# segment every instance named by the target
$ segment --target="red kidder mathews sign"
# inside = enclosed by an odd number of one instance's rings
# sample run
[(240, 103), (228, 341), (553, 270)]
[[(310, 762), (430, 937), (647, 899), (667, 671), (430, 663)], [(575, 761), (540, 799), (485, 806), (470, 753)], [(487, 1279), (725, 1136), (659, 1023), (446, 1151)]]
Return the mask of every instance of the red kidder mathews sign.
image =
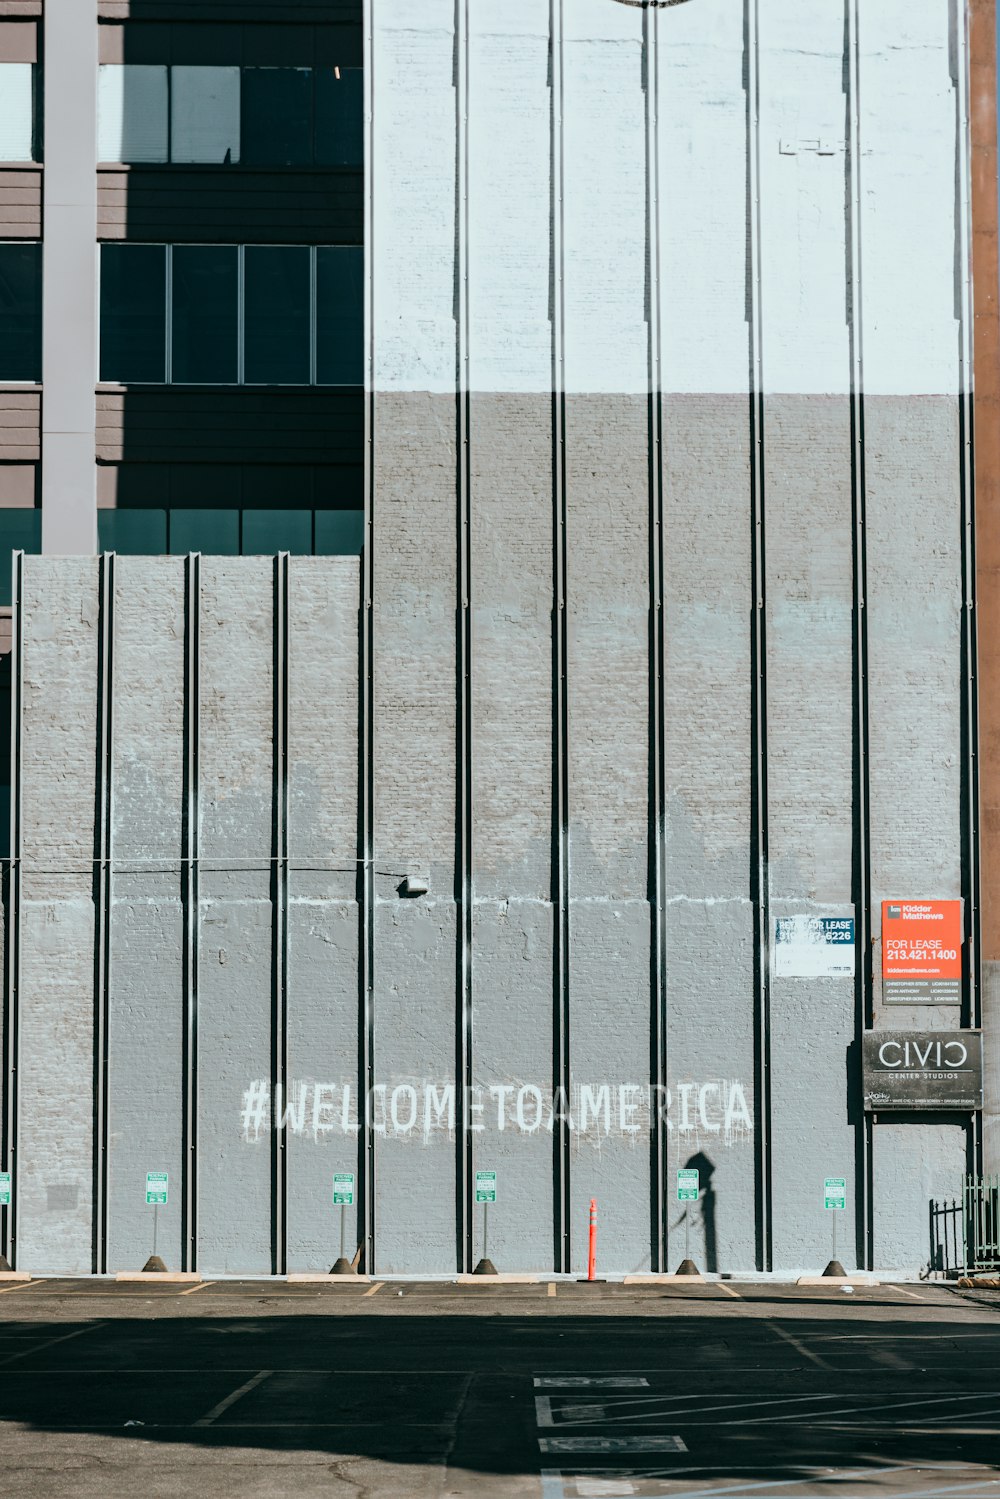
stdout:
[(882, 957), (883, 1001), (890, 1003), (959, 1003), (961, 998), (963, 929), (961, 900), (912, 901), (884, 901), (882, 907)]

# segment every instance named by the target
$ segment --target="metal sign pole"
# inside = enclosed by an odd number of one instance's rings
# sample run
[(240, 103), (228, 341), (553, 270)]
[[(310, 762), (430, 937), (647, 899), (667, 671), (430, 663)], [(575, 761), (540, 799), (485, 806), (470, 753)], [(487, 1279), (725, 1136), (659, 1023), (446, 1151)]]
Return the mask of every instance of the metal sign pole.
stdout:
[(833, 1262), (837, 1261), (837, 1224), (838, 1214), (836, 1210), (831, 1213), (832, 1225), (832, 1253), (831, 1258)]
[(158, 1220), (158, 1204), (154, 1202), (153, 1235), (153, 1256), (157, 1256), (157, 1242)]
[[(479, 1275), (496, 1274), (495, 1268), (489, 1260), (488, 1249), (488, 1213), (489, 1205), (497, 1201), (497, 1175), (495, 1171), (476, 1171), (474, 1179), (474, 1200), (476, 1205), (482, 1205), (483, 1210), (482, 1233), (482, 1256), (473, 1273)], [(474, 1215), (470, 1220), (470, 1227), (473, 1241), (470, 1247), (474, 1253)]]

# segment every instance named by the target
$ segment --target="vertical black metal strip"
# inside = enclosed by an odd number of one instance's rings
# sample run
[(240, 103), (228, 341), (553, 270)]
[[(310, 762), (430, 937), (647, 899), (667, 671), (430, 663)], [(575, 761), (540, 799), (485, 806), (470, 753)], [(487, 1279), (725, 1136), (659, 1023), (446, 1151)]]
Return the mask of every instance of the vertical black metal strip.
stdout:
[[(567, 528), (565, 348), (564, 231), (564, 0), (550, 0), (551, 54), (552, 185), (553, 457), (555, 612), (554, 621), (555, 856), (554, 869), (555, 938), (554, 951), (554, 1086), (560, 1099), (568, 1099), (570, 1083), (570, 842), (569, 819), (569, 737), (567, 580), (568, 548)], [(566, 1274), (571, 1269), (569, 1109), (563, 1105), (553, 1135), (555, 1192), (555, 1269)]]
[(5, 896), (5, 992), (3, 1054), (4, 1107), (2, 1117), (2, 1140), (0, 1144), (0, 1170), (11, 1174), (11, 1201), (8, 1207), (0, 1208), (0, 1251), (13, 1268), (17, 1268), (17, 1208), (19, 1195), (18, 1172), (19, 1070), (22, 848), (21, 783), (21, 711), (23, 692), (23, 552), (14, 552), (12, 560), (13, 593), (11, 660), (10, 821), (10, 854), (6, 865)]
[(860, 101), (859, 2), (849, 0), (847, 38), (847, 171), (849, 175), (847, 198), (850, 216), (849, 250), (848, 325), (851, 355), (851, 411), (853, 547), (854, 767), (853, 899), (856, 925), (856, 969), (854, 1099), (856, 1125), (855, 1194), (857, 1264), (870, 1270), (873, 1266), (872, 1213), (873, 1140), (871, 1117), (863, 1112), (860, 1083), (860, 1057), (863, 1035), (873, 1022), (873, 990), (871, 924), (869, 705), (867, 602), (867, 500), (864, 380), (863, 275), (861, 226), (862, 176)]
[(183, 823), (184, 948), (183, 957), (184, 1003), (183, 1028), (183, 1196), (182, 1257), (184, 1270), (196, 1271), (198, 1258), (197, 1221), (198, 1193), (198, 1019), (200, 920), (199, 838), (200, 824), (200, 629), (201, 555), (191, 553), (185, 563), (185, 799)]
[(359, 762), (359, 1047), (360, 1094), (358, 1108), (359, 1132), (359, 1235), (363, 1243), (363, 1265), (368, 1274), (374, 1274), (376, 1259), (376, 1172), (375, 1139), (369, 1102), (374, 1081), (375, 1038), (374, 977), (375, 949), (374, 926), (374, 712), (373, 687), (374, 629), (373, 593), (374, 589), (375, 453), (376, 430), (374, 276), (375, 239), (374, 228), (374, 97), (375, 77), (373, 23), (374, 0), (365, 0), (364, 60), (366, 113), (365, 146), (365, 198), (364, 231), (366, 340), (365, 361), (364, 545), (361, 562), (361, 587), (359, 671), (360, 705)]
[(468, 1272), (474, 1266), (474, 1231), (473, 1198), (474, 1142), (469, 1108), (473, 1078), (473, 770), (471, 541), (470, 532), (471, 470), (469, 178), (469, 0), (456, 0), (456, 134), (457, 138), (456, 211), (458, 257), (457, 294), (457, 534), (459, 593), (457, 616), (457, 768), (458, 806), (455, 895), (458, 917), (458, 1086), (459, 1126), (457, 1130), (458, 1270)]
[(94, 1038), (93, 1235), (92, 1267), (95, 1274), (107, 1274), (108, 1257), (109, 1115), (109, 1040), (112, 885), (112, 772), (113, 746), (115, 557), (107, 552), (98, 559), (97, 737), (95, 763), (95, 854), (93, 884), (95, 919), (94, 987)]
[(666, 874), (665, 657), (665, 528), (663, 472), (662, 319), (661, 274), (659, 117), (659, 12), (647, 9), (644, 18), (647, 198), (649, 399), (648, 414), (650, 537), (650, 758), (649, 897), (651, 908), (651, 1078), (654, 1102), (650, 1112), (651, 1164), (652, 1265), (661, 1273), (667, 1269), (668, 1241), (667, 1136), (664, 1101), (667, 1075)]
[(758, 1269), (772, 1269), (771, 1074), (767, 748), (765, 461), (765, 415), (761, 268), (762, 234), (760, 195), (760, 93), (759, 0), (746, 0), (748, 127), (748, 204), (750, 227), (750, 387), (752, 615), (751, 649), (752, 761), (751, 894), (755, 918), (754, 966), (755, 970), (755, 1045), (757, 1247)]
[(271, 880), (272, 920), (272, 1096), (274, 1108), (272, 1135), (272, 1273), (281, 1275), (287, 1272), (287, 1135), (286, 1131), (288, 1075), (287, 1065), (288, 933), (288, 749), (288, 606), (289, 554), (280, 552), (274, 560), (273, 615), (273, 793)]
[[(972, 215), (971, 192), (972, 156), (970, 105), (970, 59), (969, 12), (959, 13), (956, 41), (956, 112), (958, 191), (959, 328), (960, 334), (959, 409), (960, 453), (962, 606), (961, 859), (966, 958), (962, 1021), (977, 1027), (982, 1025), (981, 954), (979, 911), (980, 877), (978, 741), (978, 682), (976, 596), (974, 405), (974, 357), (975, 323), (972, 280)], [(972, 1114), (969, 1146), (974, 1174), (982, 1175), (984, 1168), (982, 1112)]]

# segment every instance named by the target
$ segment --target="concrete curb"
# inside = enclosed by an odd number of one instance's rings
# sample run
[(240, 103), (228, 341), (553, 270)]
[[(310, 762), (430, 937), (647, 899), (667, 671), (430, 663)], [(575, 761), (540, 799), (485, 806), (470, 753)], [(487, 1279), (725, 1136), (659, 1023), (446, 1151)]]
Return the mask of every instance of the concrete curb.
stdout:
[(184, 1283), (198, 1283), (204, 1279), (199, 1272), (167, 1272), (121, 1271), (116, 1274), (115, 1279), (117, 1283), (126, 1282), (157, 1283), (165, 1284)]
[(361, 1283), (370, 1283), (371, 1277), (357, 1273), (337, 1275), (329, 1273), (292, 1273), (284, 1277), (285, 1282), (289, 1284), (324, 1284), (347, 1285)]
[(807, 1276), (798, 1278), (795, 1283), (797, 1286), (808, 1287), (829, 1287), (833, 1286), (876, 1287), (881, 1285), (881, 1281), (865, 1276), (848, 1276), (841, 1277)]
[(520, 1273), (508, 1274), (499, 1273), (494, 1275), (484, 1275), (460, 1274), (456, 1279), (456, 1283), (462, 1285), (469, 1285), (486, 1286), (502, 1284), (541, 1284), (541, 1274)]
[(633, 1286), (667, 1284), (709, 1284), (701, 1274), (687, 1275), (680, 1275), (672, 1273), (666, 1274), (642, 1274), (625, 1276), (621, 1283), (627, 1286)]
[(30, 1273), (26, 1271), (5, 1271), (0, 1273), (0, 1283), (13, 1282), (23, 1282), (30, 1281), (32, 1278)]

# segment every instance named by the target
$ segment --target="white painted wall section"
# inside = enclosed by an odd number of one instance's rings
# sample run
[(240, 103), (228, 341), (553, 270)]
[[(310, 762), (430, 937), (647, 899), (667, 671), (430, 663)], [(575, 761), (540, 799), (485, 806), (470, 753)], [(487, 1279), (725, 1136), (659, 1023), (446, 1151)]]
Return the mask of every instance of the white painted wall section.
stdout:
[(521, 393), (548, 392), (552, 371), (550, 303), (551, 149), (551, 91), (549, 83), (549, 9), (533, 0), (477, 0), (470, 10), (469, 139), (470, 383), (473, 390)]
[(662, 389), (677, 393), (740, 393), (749, 390), (749, 364), (746, 284), (747, 188), (747, 100), (744, 85), (744, 26), (742, 8), (726, 0), (703, 0), (666, 11), (657, 17), (659, 84), (657, 106), (659, 151), (662, 333)]
[(564, 274), (566, 321), (566, 389), (573, 392), (643, 393), (649, 388), (646, 313), (646, 158), (642, 12), (596, 0), (577, 0), (564, 6)]
[(839, 0), (817, 0), (806, 6), (799, 0), (770, 0), (761, 7), (759, 37), (759, 173), (761, 220), (761, 289), (764, 330), (762, 357), (765, 392), (808, 394), (846, 394), (850, 388), (850, 353), (847, 312), (846, 121), (843, 6)]
[(456, 382), (455, 298), (456, 227), (455, 220), (456, 115), (453, 0), (379, 0), (374, 9), (373, 61), (374, 85), (379, 102), (375, 117), (372, 175), (374, 256), (373, 295), (375, 358), (373, 377), (376, 389), (452, 393)]
[(947, 0), (860, 0), (859, 28), (864, 357), (864, 385), (867, 394), (949, 394), (958, 390), (959, 351), (956, 293), (957, 274), (956, 171), (965, 154), (957, 150), (957, 46), (952, 34), (953, 5)]

